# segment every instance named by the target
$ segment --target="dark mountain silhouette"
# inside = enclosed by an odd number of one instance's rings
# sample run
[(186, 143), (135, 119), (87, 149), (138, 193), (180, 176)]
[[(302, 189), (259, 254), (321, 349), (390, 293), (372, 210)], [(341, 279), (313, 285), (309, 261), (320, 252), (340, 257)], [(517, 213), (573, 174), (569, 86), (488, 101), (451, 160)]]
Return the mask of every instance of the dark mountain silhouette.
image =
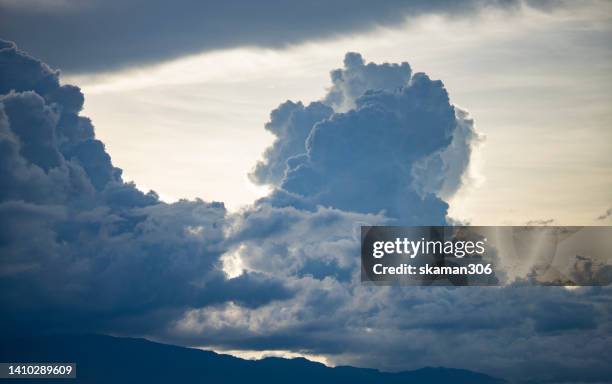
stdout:
[[(65, 383), (237, 383), (254, 382), (277, 383), (404, 383), (498, 384), (506, 382), (484, 374), (459, 369), (430, 368), (394, 373), (383, 372), (373, 369), (356, 368), (347, 366), (333, 368), (301, 358), (290, 359), (276, 358), (266, 358), (258, 361), (246, 360), (213, 352), (156, 343), (144, 339), (122, 338), (99, 335), (55, 335), (37, 337), (0, 339), (0, 362), (75, 362), (77, 366), (77, 380), (64, 379), (60, 380), (44, 379), (44, 383), (60, 382)], [(27, 383), (35, 380), (19, 379), (5, 382)]]

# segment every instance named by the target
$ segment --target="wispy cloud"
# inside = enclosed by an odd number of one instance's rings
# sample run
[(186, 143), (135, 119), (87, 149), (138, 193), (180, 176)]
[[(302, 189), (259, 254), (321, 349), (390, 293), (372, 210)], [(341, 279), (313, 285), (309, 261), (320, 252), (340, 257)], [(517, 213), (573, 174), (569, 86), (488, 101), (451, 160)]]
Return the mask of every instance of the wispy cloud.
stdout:
[(612, 216), (612, 208), (608, 208), (603, 214), (599, 215), (596, 219), (602, 221), (600, 220), (605, 220), (608, 218)]

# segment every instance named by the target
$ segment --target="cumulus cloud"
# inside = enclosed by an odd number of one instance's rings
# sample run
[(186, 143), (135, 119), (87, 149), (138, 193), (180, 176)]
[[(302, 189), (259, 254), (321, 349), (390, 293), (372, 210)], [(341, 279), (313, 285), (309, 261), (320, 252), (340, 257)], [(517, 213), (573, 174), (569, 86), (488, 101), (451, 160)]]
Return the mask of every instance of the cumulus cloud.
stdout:
[(406, 18), (427, 14), (437, 14), (458, 16), (475, 14), (486, 8), (514, 10), (526, 5), (547, 9), (560, 2), (553, 0), (471, 0), (461, 1), (393, 0), (382, 2), (357, 4), (349, 0), (336, 0), (319, 3), (306, 1), (286, 3), (273, 0), (258, 1), (255, 8), (251, 1), (237, 0), (218, 2), (205, 2), (193, 0), (180, 0), (170, 3), (158, 0), (142, 0), (104, 1), (100, 0), (26, 1), (0, 0), (0, 36), (17, 42), (26, 49), (56, 67), (66, 70), (83, 72), (113, 69), (119, 67), (163, 60), (201, 51), (240, 46), (253, 46), (276, 47), (339, 34), (370, 29), (378, 25), (393, 25), (404, 22)]
[(330, 75), (333, 84), (325, 98), (325, 102), (333, 107), (336, 111), (343, 112), (354, 108), (356, 99), (363, 95), (367, 90), (391, 90), (408, 85), (412, 72), (410, 65), (406, 62), (399, 64), (392, 64), (386, 63), (379, 65), (372, 63), (365, 64), (363, 57), (358, 53), (352, 52), (348, 52), (344, 59), (344, 68), (333, 70)]
[[(308, 127), (280, 117), (279, 111), (298, 111), (301, 123), (307, 110), (301, 103), (285, 103), (274, 112), (268, 126), (286, 124), (277, 139), (257, 168), (277, 169), (276, 179), (254, 178), (276, 188), (270, 197), (262, 199), (257, 207), (236, 216), (229, 240), (243, 270), (280, 275), (297, 293), (290, 301), (275, 301), (255, 309), (228, 303), (188, 311), (163, 337), (227, 349), (286, 350), (325, 355), (330, 362), (395, 370), (415, 368), (431, 364), (479, 370), (518, 381), (597, 381), (611, 374), (606, 362), (610, 354), (609, 287), (570, 290), (560, 287), (522, 287), (517, 285), (495, 288), (473, 287), (469, 290), (450, 288), (367, 287), (359, 282), (357, 229), (359, 224), (382, 225), (396, 222), (421, 224), (445, 220), (444, 199), (469, 182), (469, 164), (475, 147), (482, 141), (468, 113), (450, 104), (443, 84), (422, 74), (410, 75), (409, 65), (366, 64), (359, 54), (348, 54), (343, 69), (332, 72), (333, 85), (323, 102), (335, 108), (332, 116), (315, 116)], [(609, 270), (588, 260), (578, 260), (576, 281), (593, 281)], [(583, 342), (588, 339), (602, 340), (584, 349)], [(357, 78), (361, 81), (334, 80), (334, 72), (338, 78)], [(287, 143), (294, 151), (278, 151)], [(363, 83), (377, 88), (364, 90)]]
[(267, 184), (275, 186), (279, 186), (285, 176), (289, 160), (293, 163), (298, 160), (300, 155), (306, 154), (306, 141), (314, 127), (318, 123), (328, 119), (336, 112), (344, 112), (355, 108), (355, 101), (367, 91), (380, 90), (387, 90), (392, 91), (408, 84), (412, 72), (408, 63), (396, 64), (385, 63), (380, 65), (373, 63), (366, 64), (360, 53), (350, 52), (345, 55), (343, 68), (333, 70), (330, 74), (332, 85), (327, 94), (321, 102), (314, 102), (305, 107), (300, 101), (296, 103), (289, 101), (282, 104), (270, 114), (270, 120), (264, 127), (277, 138), (272, 146), (265, 151), (263, 161), (259, 162), (250, 176), (253, 181), (259, 184)]
[(314, 207), (318, 205), (356, 212), (375, 214), (381, 212), (405, 224), (427, 223), (441, 224), (446, 222), (447, 200), (469, 181), (469, 168), (473, 150), (481, 139), (467, 113), (451, 104), (442, 81), (432, 80), (421, 72), (413, 75), (409, 64), (367, 63), (359, 53), (346, 53), (344, 67), (331, 72), (332, 86), (322, 102), (315, 102), (306, 107), (301, 103), (286, 102), (274, 111), (266, 128), (276, 136), (274, 144), (265, 152), (263, 161), (258, 164), (251, 176), (254, 181), (271, 185), (277, 188), (269, 201), (276, 206)]
[(287, 101), (271, 112), (270, 121), (265, 126), (266, 130), (275, 135), (276, 139), (271, 147), (264, 152), (264, 161), (259, 162), (250, 176), (253, 181), (259, 184), (279, 185), (285, 175), (288, 160), (293, 157), (305, 153), (305, 143), (314, 125), (319, 122), (330, 117), (334, 113), (331, 108), (320, 102), (314, 102), (305, 107), (300, 101), (296, 103)]
[(446, 201), (452, 198), (461, 188), (475, 185), (482, 177), (473, 165), (473, 155), (477, 151), (484, 141), (484, 136), (476, 131), (473, 121), (468, 112), (454, 106), (456, 126), (453, 132), (450, 144), (446, 147), (420, 159), (413, 164), (412, 169), (413, 185), (420, 195), (431, 193)]
[(412, 187), (411, 166), (416, 160), (449, 145), (455, 123), (453, 110), (441, 82), (431, 80), (423, 74), (416, 74), (410, 86), (393, 92), (377, 91), (367, 93), (358, 99), (356, 108), (346, 113), (335, 114), (332, 118), (316, 125), (306, 141), (307, 152), (289, 163), (286, 177), (281, 186), (286, 191), (297, 194), (314, 203), (354, 212), (375, 213), (382, 212), (405, 223), (423, 223), (440, 224), (445, 221), (447, 204), (432, 195), (420, 197)]
[(273, 271), (276, 275), (288, 277), (309, 275), (321, 279), (329, 277), (342, 281), (350, 281), (352, 277), (359, 270), (359, 258), (354, 256), (359, 254), (360, 225), (383, 225), (391, 220), (381, 215), (363, 214), (319, 207), (313, 212), (297, 209), (293, 207), (273, 207), (267, 204), (262, 204), (232, 218), (232, 226), (228, 236), (230, 245), (241, 248), (240, 255), (243, 267), (247, 270), (260, 271)]
[(77, 86), (60, 85), (57, 72), (16, 48), (14, 44), (2, 41), (0, 45), (0, 204), (1, 301), (4, 308), (2, 319), (3, 332), (31, 329), (136, 330), (141, 331), (158, 328), (184, 310), (232, 300), (248, 307), (292, 295), (281, 281), (254, 272), (229, 281), (217, 265), (224, 251), (226, 211), (222, 203), (206, 203), (202, 201), (182, 201), (169, 205), (160, 202), (154, 192), (144, 193), (122, 180), (120, 169), (114, 167), (103, 143), (95, 138), (93, 126), (88, 119), (79, 115), (84, 98)]
[[(84, 99), (78, 88), (60, 85), (55, 71), (4, 42), (0, 54), (0, 194), (0, 304), (4, 310), (0, 322), (3, 332), (77, 330), (147, 336), (170, 342), (238, 350), (285, 350), (326, 356), (331, 362), (395, 370), (435, 365), (471, 369), (521, 381), (603, 381), (611, 376), (610, 286), (568, 290), (561, 287), (380, 287), (361, 285), (359, 277), (359, 225), (445, 223), (447, 178), (455, 185), (464, 175), (473, 140), (471, 120), (450, 103), (443, 84), (419, 73), (405, 77), (405, 65), (367, 65), (355, 55), (348, 55), (349, 64), (377, 69), (359, 70), (370, 90), (343, 80), (331, 89), (342, 89), (342, 103), (353, 99), (350, 110), (342, 111), (329, 100), (307, 104), (287, 102), (274, 111), (267, 128), (278, 137), (252, 175), (254, 180), (274, 186), (274, 193), (235, 215), (228, 215), (222, 204), (183, 200), (173, 204), (160, 203), (154, 192), (143, 193), (124, 181), (100, 141), (96, 140), (92, 123), (79, 114)], [(577, 260), (583, 276), (610, 273), (589, 260)], [(394, 86), (377, 78), (402, 70)], [(444, 170), (452, 157), (458, 159), (455, 168)], [(442, 172), (445, 176), (429, 177), (431, 172)]]

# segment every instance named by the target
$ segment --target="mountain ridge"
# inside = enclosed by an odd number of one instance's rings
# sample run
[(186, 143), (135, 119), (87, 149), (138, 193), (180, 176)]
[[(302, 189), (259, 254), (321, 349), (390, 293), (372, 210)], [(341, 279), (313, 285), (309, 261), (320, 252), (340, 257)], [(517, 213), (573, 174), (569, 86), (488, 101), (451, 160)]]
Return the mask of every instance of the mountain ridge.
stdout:
[[(142, 338), (120, 337), (95, 334), (76, 335), (72, 334), (1, 338), (0, 343), (0, 362), (75, 362), (77, 375), (76, 383), (131, 383), (135, 382), (158, 383), (240, 383), (249, 382), (286, 383), (309, 383), (313, 382), (328, 383), (411, 383), (500, 384), (506, 381), (484, 374), (460, 369), (437, 367), (427, 367), (411, 371), (386, 372), (371, 368), (360, 368), (349, 366), (332, 367), (300, 357), (293, 358), (269, 357), (258, 360), (248, 360), (212, 351), (159, 343)], [(45, 383), (66, 381), (62, 380), (45, 379)], [(35, 380), (19, 379), (21, 383)]]

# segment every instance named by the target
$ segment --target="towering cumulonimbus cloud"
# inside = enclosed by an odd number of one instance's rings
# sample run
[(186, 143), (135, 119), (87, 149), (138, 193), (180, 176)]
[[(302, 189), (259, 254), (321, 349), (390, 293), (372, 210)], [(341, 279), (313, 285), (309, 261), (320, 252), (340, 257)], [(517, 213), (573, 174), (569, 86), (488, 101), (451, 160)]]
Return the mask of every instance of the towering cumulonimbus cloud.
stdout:
[(415, 161), (449, 145), (455, 124), (454, 113), (441, 82), (432, 81), (424, 75), (418, 73), (412, 80), (411, 85), (394, 91), (375, 91), (367, 93), (356, 100), (356, 108), (346, 113), (341, 113), (315, 126), (306, 143), (307, 153), (289, 163), (286, 177), (281, 186), (284, 190), (301, 196), (317, 205), (329, 206), (348, 211), (371, 213), (382, 212), (407, 224), (414, 223), (441, 224), (445, 222), (447, 204), (432, 194), (422, 197), (417, 194), (412, 185), (411, 168)]
[(317, 102), (305, 107), (300, 103), (287, 102), (274, 111), (266, 128), (277, 136), (275, 142), (264, 154), (264, 160), (257, 164), (251, 178), (259, 183), (273, 185), (276, 189), (269, 201), (276, 206), (293, 205), (312, 208), (318, 205), (356, 212), (375, 214), (381, 212), (403, 224), (445, 224), (448, 205), (444, 200), (453, 196), (465, 182), (474, 146), (481, 140), (468, 113), (452, 105), (441, 81), (434, 81), (421, 72), (413, 75), (409, 63), (393, 64), (366, 63), (360, 54), (351, 52), (345, 55), (344, 68), (331, 71), (332, 86), (322, 102)]

